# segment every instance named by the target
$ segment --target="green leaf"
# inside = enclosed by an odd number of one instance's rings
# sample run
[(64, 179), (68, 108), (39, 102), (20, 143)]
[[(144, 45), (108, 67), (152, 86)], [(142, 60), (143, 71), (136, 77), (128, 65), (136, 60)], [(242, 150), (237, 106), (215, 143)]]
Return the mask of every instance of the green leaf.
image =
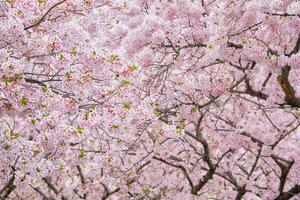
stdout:
[(62, 60), (65, 58), (63, 53), (60, 53), (59, 55), (59, 59)]
[(64, 165), (60, 164), (62, 165), (59, 165), (59, 169), (60, 171), (64, 171), (65, 168)]
[(181, 136), (183, 136), (185, 132), (183, 127), (179, 127), (178, 129), (177, 127), (177, 133)]
[(87, 110), (84, 114), (84, 119), (87, 120), (88, 120), (89, 114), (89, 112)]
[(35, 124), (37, 120), (34, 118), (32, 118), (31, 121), (32, 124)]
[(6, 76), (3, 77), (3, 81), (7, 86), (10, 82), (11, 83), (15, 82), (21, 79), (22, 78), (22, 74), (20, 73), (18, 73), (13, 76), (8, 77)]
[(154, 115), (157, 117), (160, 117), (161, 116), (161, 112), (159, 111), (154, 111)]
[(110, 164), (111, 165), (113, 161), (111, 157), (110, 156), (107, 160), (108, 164)]
[(173, 59), (176, 60), (179, 58), (180, 54), (178, 53), (176, 53), (172, 55)]
[(70, 73), (69, 71), (65, 73), (65, 77), (68, 79), (71, 79), (72, 77), (71, 71)]
[(75, 56), (77, 55), (77, 52), (76, 47), (73, 47), (71, 51), (71, 54)]
[(191, 108), (191, 113), (193, 113), (197, 112), (197, 106), (196, 108), (195, 106)]
[(13, 64), (10, 64), (8, 67), (9, 70), (13, 70), (14, 68)]
[(142, 188), (142, 189), (145, 194), (149, 193), (150, 192), (149, 188), (145, 187)]
[(114, 129), (118, 129), (120, 127), (117, 125), (113, 124), (112, 127)]
[(41, 4), (45, 4), (46, 2), (46, 0), (38, 0), (38, 3)]
[(3, 146), (4, 150), (10, 150), (11, 149), (11, 145), (7, 144), (3, 144), (5, 145)]
[(21, 104), (23, 105), (27, 105), (28, 102), (26, 97), (24, 95), (21, 100)]
[(134, 64), (129, 68), (133, 71), (138, 70), (140, 68), (136, 65)]
[(39, 167), (37, 167), (36, 170), (37, 172), (41, 172), (43, 170)]
[(213, 49), (214, 48), (212, 44), (210, 44), (207, 46), (209, 49)]
[(245, 40), (241, 40), (240, 44), (243, 46), (247, 44), (247, 41)]
[(47, 104), (41, 104), (41, 106), (40, 104), (41, 108), (46, 108), (44, 109), (48, 108), (48, 105)]
[(120, 60), (119, 56), (114, 54), (113, 54), (109, 56), (109, 61), (112, 62)]
[(78, 157), (81, 158), (83, 158), (85, 156), (85, 152), (82, 150), (80, 150)]
[(122, 85), (127, 86), (131, 84), (131, 81), (129, 80), (123, 80), (122, 83)]
[(123, 108), (127, 109), (128, 111), (131, 107), (131, 104), (129, 102), (125, 102), (124, 104), (123, 102)]
[(41, 116), (44, 118), (48, 117), (50, 114), (49, 113), (45, 113)]
[(42, 87), (41, 90), (43, 93), (47, 93), (48, 89), (47, 87)]
[(78, 134), (82, 135), (84, 132), (84, 128), (79, 126), (77, 126), (76, 131)]

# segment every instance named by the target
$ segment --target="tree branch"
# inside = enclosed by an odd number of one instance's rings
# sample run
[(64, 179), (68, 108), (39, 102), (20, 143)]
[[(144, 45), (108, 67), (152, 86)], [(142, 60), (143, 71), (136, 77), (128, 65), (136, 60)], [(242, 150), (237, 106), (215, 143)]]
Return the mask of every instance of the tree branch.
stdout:
[[(294, 54), (298, 53), (300, 48), (300, 32), (298, 35), (298, 38), (295, 45), (293, 49), (290, 53), (284, 54), (289, 57), (290, 57)], [(296, 15), (299, 17), (300, 17), (300, 15)]]
[(300, 194), (300, 184), (296, 184), (296, 185), (286, 192), (281, 193), (278, 197), (275, 198), (275, 200), (288, 200), (294, 197), (299, 194)]
[(282, 68), (282, 74), (280, 75), (278, 75), (277, 80), (281, 86), (282, 89), (285, 94), (285, 100), (286, 104), (292, 106), (292, 107), (296, 107), (300, 108), (300, 98), (297, 98), (295, 95), (295, 91), (293, 87), (290, 83), (288, 79), (289, 73), (291, 69), (291, 67), (287, 65)]
[(115, 190), (111, 191), (110, 192), (108, 188), (104, 183), (100, 182), (100, 184), (104, 187), (104, 191), (105, 191), (103, 196), (102, 196), (101, 200), (105, 200), (108, 199), (109, 196), (113, 195), (113, 194), (118, 192), (119, 190), (120, 192), (120, 188), (116, 188)]
[(157, 160), (170, 166), (177, 168), (181, 170), (188, 181), (190, 186), (192, 188), (192, 192), (194, 189), (194, 185), (186, 169), (181, 165), (177, 165), (169, 162), (161, 158), (154, 156), (153, 155), (153, 159)]
[(285, 184), (287, 180), (287, 177), (294, 163), (294, 160), (287, 160), (282, 158), (278, 156), (273, 154), (271, 157), (279, 167), (281, 171), (280, 180), (280, 184), (278, 190), (281, 195), (283, 193)]
[(55, 4), (51, 7), (50, 8), (37, 22), (29, 26), (24, 28), (24, 30), (27, 30), (39, 25), (39, 24), (43, 22), (48, 14), (56, 7), (61, 4), (65, 2), (67, 0), (63, 0)]

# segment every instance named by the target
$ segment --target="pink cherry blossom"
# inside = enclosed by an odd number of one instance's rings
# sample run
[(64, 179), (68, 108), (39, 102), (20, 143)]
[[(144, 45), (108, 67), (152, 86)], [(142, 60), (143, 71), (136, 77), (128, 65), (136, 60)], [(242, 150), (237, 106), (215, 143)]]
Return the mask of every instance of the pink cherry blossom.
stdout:
[(118, 0), (49, 0), (25, 1), (8, 0), (0, 2), (0, 160), (0, 199), (135, 199), (299, 199), (300, 144), (299, 135), (300, 93), (299, 80), (300, 42), (299, 3), (293, 0), (255, 1), (238, 0), (234, 1), (181, 0), (177, 1), (143, 0), (122, 1)]

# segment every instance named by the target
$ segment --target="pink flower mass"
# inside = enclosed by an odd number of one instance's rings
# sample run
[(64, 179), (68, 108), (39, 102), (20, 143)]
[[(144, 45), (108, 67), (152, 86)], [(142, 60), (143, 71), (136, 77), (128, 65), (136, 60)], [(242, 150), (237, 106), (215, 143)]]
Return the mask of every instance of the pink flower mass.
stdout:
[(300, 200), (300, 45), (300, 2), (296, 0), (140, 0), (0, 0), (0, 199), (67, 200), (107, 200), (208, 200), (232, 200)]

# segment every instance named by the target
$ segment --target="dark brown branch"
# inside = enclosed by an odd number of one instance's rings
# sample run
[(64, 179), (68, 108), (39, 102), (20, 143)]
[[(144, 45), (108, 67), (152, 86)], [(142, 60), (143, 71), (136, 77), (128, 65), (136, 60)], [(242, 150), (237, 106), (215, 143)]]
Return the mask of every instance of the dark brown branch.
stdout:
[(264, 109), (260, 108), (260, 109), (264, 114), (273, 127), (278, 131), (280, 131), (280, 130), (274, 123), (268, 115)]
[[(78, 165), (76, 165), (76, 167), (78, 171), (82, 186), (83, 185), (86, 183), (85, 180), (81, 167)], [(80, 195), (76, 189), (73, 190), (78, 197), (82, 199), (86, 199), (88, 194), (89, 193), (85, 193), (82, 195)]]
[(258, 153), (255, 160), (254, 164), (253, 164), (249, 174), (248, 176), (248, 180), (249, 179), (255, 170), (260, 157), (262, 152), (262, 145), (260, 145), (260, 147), (258, 151)]
[(59, 194), (59, 192), (56, 188), (51, 182), (49, 177), (45, 177), (44, 179), (43, 177), (43, 180), (47, 185), (55, 194)]
[[(58, 191), (56, 187), (51, 183), (50, 177), (46, 177), (44, 178), (43, 179), (43, 180), (52, 191), (57, 195), (61, 192), (59, 191)], [(62, 200), (66, 200), (68, 199), (64, 196), (62, 196)]]
[(40, 24), (44, 21), (47, 15), (56, 7), (61, 4), (65, 2), (67, 0), (63, 0), (55, 4), (51, 7), (50, 8), (37, 22), (29, 26), (24, 28), (24, 30), (27, 30), (39, 25)]
[(218, 160), (217, 164), (216, 162), (216, 166), (217, 168), (219, 164), (223, 159), (226, 155), (233, 152), (233, 151), (231, 148), (229, 149), (224, 153), (222, 155)]
[(205, 0), (201, 0), (201, 4), (203, 8), (205, 6), (204, 1)]
[[(200, 43), (190, 44), (182, 46), (176, 45), (174, 46), (171, 41), (171, 40), (168, 39), (169, 44), (162, 43), (160, 46), (161, 47), (167, 48), (171, 48), (173, 49), (175, 53), (179, 53), (180, 50), (188, 48), (197, 48), (208, 47), (208, 45), (206, 44)], [(244, 46), (240, 44), (235, 43), (228, 41), (227, 42), (227, 47), (230, 47), (238, 49), (242, 49)]]
[(286, 17), (300, 17), (300, 14), (296, 14), (282, 13), (265, 13), (265, 14), (273, 16)]
[(24, 78), (25, 81), (29, 83), (35, 83), (41, 86), (46, 87), (48, 86), (44, 83), (40, 81), (34, 79), (28, 78)]
[(12, 167), (11, 165), (12, 171), (12, 175), (8, 182), (4, 186), (0, 191), (0, 200), (4, 200), (8, 198), (8, 197), (11, 193), (12, 192), (15, 190), (16, 186), (14, 185), (15, 177), (16, 166), (18, 161), (19, 157), (17, 157), (13, 165)]
[(239, 186), (238, 186), (237, 190), (238, 192), (235, 198), (235, 200), (242, 200), (243, 196), (246, 194), (247, 190), (246, 189), (246, 185), (241, 186), (243, 187)]
[(258, 26), (264, 22), (259, 22), (247, 28), (240, 31), (240, 32), (229, 35), (230, 37), (234, 36), (239, 35), (249, 30), (251, 30), (251, 29), (256, 27), (257, 26)]
[(49, 198), (39, 189), (41, 188), (31, 186), (33, 190), (40, 194), (43, 198), (43, 200), (48, 200)]
[(238, 49), (242, 49), (243, 47), (243, 45), (234, 43), (227, 41), (227, 47), (230, 47)]
[(272, 75), (272, 74), (270, 71), (262, 85), (262, 89), (263, 91), (266, 86)]
[(297, 124), (297, 125), (290, 130), (285, 133), (281, 135), (280, 136), (277, 141), (276, 141), (271, 145), (270, 145), (273, 150), (285, 137), (286, 137), (297, 129), (300, 125), (300, 123)]
[(196, 48), (207, 47), (207, 45), (202, 43), (189, 44), (182, 46), (177, 45), (173, 45), (173, 42), (172, 44), (171, 40), (168, 39), (168, 41), (170, 44), (161, 43), (160, 47), (167, 48), (172, 48), (175, 53), (179, 53), (181, 51), (179, 50), (190, 48)]
[[(300, 32), (298, 35), (298, 38), (295, 45), (293, 49), (290, 53), (284, 55), (286, 55), (286, 56), (290, 57), (294, 54), (298, 53), (300, 48)], [(299, 16), (300, 18), (300, 15), (298, 15)]]
[(257, 91), (253, 89), (250, 85), (249, 80), (247, 77), (245, 80), (246, 86), (246, 90), (245, 92), (250, 95), (256, 97), (260, 99), (267, 100), (268, 96), (268, 95), (260, 91)]
[(187, 131), (185, 131), (186, 134), (202, 144), (202, 146), (204, 150), (203, 160), (206, 162), (209, 168), (205, 175), (200, 179), (197, 185), (195, 185), (191, 192), (192, 194), (197, 195), (200, 190), (205, 186), (208, 181), (212, 179), (217, 167), (211, 160), (210, 157), (210, 152), (208, 143), (203, 137), (200, 126), (201, 120), (202, 120), (200, 116), (196, 125), (196, 136), (192, 134)]
[(85, 193), (82, 195), (79, 194), (78, 191), (79, 190), (73, 189), (74, 193), (81, 199), (86, 199), (87, 197), (87, 193)]
[(190, 186), (193, 192), (194, 188), (194, 185), (186, 169), (181, 165), (177, 165), (169, 162), (161, 158), (154, 156), (153, 159), (157, 160), (170, 166), (177, 168), (181, 170), (188, 181)]
[(288, 200), (296, 196), (296, 195), (300, 194), (300, 184), (296, 184), (296, 185), (286, 192), (281, 193), (277, 198), (274, 199), (276, 200)]
[(278, 190), (281, 195), (283, 193), (285, 184), (287, 180), (287, 177), (294, 163), (294, 160), (287, 160), (278, 156), (273, 154), (271, 157), (274, 161), (279, 167), (281, 171), (281, 174), (279, 178), (280, 180), (280, 184)]
[(246, 132), (241, 132), (240, 134), (247, 137), (251, 139), (251, 141), (255, 142), (256, 143), (260, 146), (264, 145), (266, 144), (262, 141), (252, 136), (250, 136), (252, 135)]
[(85, 179), (82, 172), (81, 168), (78, 164), (76, 167), (78, 171), (80, 178), (82, 184), (85, 184)]
[(5, 186), (1, 189), (0, 194), (4, 194), (1, 196), (0, 195), (0, 200), (5, 200), (11, 193), (16, 187), (14, 184), (15, 179), (15, 175), (13, 173), (13, 175), (9, 180)]
[(136, 171), (136, 173), (140, 173), (144, 167), (151, 163), (151, 162), (149, 159), (148, 161), (141, 165)]
[[(237, 181), (230, 171), (225, 172), (225, 175), (222, 174), (216, 171), (215, 174), (220, 177), (227, 181), (233, 185), (234, 185), (235, 189), (238, 192), (235, 198), (237, 200), (241, 200), (244, 195), (245, 194), (250, 191), (246, 189), (246, 185), (240, 186), (237, 182)], [(207, 168), (203, 167), (201, 167), (201, 169), (208, 170)]]
[(102, 196), (101, 200), (105, 200), (109, 198), (109, 196), (110, 196), (120, 191), (120, 188), (116, 188), (115, 190), (111, 191), (110, 192), (108, 188), (104, 183), (100, 182), (102, 186), (103, 186), (105, 191), (103, 196)]
[(281, 86), (282, 89), (285, 94), (285, 100), (286, 104), (292, 106), (292, 107), (296, 107), (300, 108), (300, 98), (297, 98), (295, 95), (295, 91), (293, 87), (290, 83), (288, 79), (289, 73), (291, 69), (291, 67), (287, 65), (282, 68), (282, 74), (277, 77), (277, 80)]
[(6, 190), (12, 186), (15, 179), (15, 178), (14, 174), (9, 180), (0, 191), (0, 194), (4, 193)]

